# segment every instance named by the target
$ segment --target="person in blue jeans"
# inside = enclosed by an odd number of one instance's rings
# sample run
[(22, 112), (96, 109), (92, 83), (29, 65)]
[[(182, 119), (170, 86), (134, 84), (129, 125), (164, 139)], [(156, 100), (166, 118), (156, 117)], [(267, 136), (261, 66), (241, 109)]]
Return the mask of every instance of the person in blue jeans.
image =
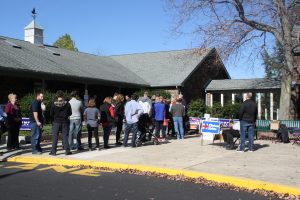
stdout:
[(44, 120), (44, 117), (41, 105), (44, 99), (44, 96), (42, 92), (37, 92), (36, 95), (36, 99), (31, 103), (30, 110), (30, 120), (31, 132), (32, 132), (31, 136), (31, 140), (32, 154), (40, 154), (42, 153), (42, 149), (40, 145), (42, 133), (42, 129)]
[(141, 105), (137, 102), (138, 96), (134, 94), (133, 94), (130, 101), (126, 103), (125, 108), (125, 112), (126, 124), (124, 140), (123, 146), (126, 147), (127, 147), (128, 139), (130, 133), (132, 133), (132, 137), (131, 144), (132, 147), (136, 147), (135, 141), (136, 141), (138, 129), (138, 122), (139, 118), (143, 113), (143, 109)]
[(241, 106), (240, 109), (239, 113), (240, 127), (241, 142), (240, 147), (238, 150), (240, 152), (244, 152), (245, 148), (245, 143), (246, 133), (248, 134), (249, 144), (249, 152), (253, 152), (254, 148), (253, 149), (254, 143), (254, 128), (257, 117), (257, 107), (256, 103), (252, 100), (252, 92), (251, 94), (250, 92), (246, 94), (246, 99)]
[[(71, 150), (77, 149), (77, 151), (79, 151), (83, 150), (82, 146), (81, 145), (81, 138), (82, 120), (83, 106), (82, 102), (79, 98), (78, 93), (77, 91), (73, 91), (71, 94), (72, 97), (69, 103), (71, 106), (72, 111), (72, 115), (70, 117), (69, 137), (69, 142)], [(76, 146), (73, 142), (74, 132), (75, 130), (76, 140)]]
[(170, 113), (171, 113), (173, 117), (174, 127), (176, 133), (177, 139), (184, 139), (184, 133), (183, 122), (183, 118), (185, 115), (185, 108), (182, 104), (182, 99), (180, 98), (178, 98), (175, 105), (171, 105), (170, 109)]

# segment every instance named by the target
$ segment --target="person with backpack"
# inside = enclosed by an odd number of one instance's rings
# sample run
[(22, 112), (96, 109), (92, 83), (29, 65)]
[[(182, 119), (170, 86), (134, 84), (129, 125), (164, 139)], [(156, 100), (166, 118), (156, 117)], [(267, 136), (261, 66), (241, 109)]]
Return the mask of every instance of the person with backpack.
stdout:
[(104, 103), (100, 106), (100, 110), (101, 116), (100, 121), (102, 125), (104, 134), (103, 137), (104, 143), (104, 147), (105, 149), (109, 149), (110, 148), (108, 144), (109, 140), (109, 136), (111, 132), (112, 127), (113, 127), (115, 115), (113, 106), (112, 105), (112, 98), (110, 97), (106, 97), (103, 102)]

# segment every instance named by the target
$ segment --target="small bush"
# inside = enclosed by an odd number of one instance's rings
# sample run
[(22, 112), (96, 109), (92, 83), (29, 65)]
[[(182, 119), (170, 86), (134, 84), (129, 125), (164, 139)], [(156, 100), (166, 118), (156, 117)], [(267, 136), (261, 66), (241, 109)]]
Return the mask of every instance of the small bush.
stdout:
[(193, 117), (203, 117), (205, 112), (206, 112), (207, 106), (206, 108), (205, 101), (202, 99), (196, 99), (198, 100), (193, 100), (189, 103), (188, 108), (188, 116)]

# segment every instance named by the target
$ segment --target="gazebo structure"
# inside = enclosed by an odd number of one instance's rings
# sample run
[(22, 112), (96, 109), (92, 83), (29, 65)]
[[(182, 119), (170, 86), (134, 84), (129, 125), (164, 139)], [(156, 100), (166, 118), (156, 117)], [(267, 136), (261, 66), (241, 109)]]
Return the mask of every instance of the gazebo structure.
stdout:
[[(262, 119), (262, 113), (264, 113), (264, 118), (272, 120), (275, 119), (278, 119), (280, 88), (280, 80), (274, 79), (256, 78), (258, 79), (236, 79), (216, 80), (212, 80), (207, 86), (205, 90), (206, 94), (206, 105), (211, 107), (215, 102), (219, 102), (223, 107), (225, 103), (229, 103), (242, 102), (246, 96), (244, 94), (248, 92), (252, 92), (255, 99), (258, 105), (258, 119)], [(262, 105), (266, 108), (262, 111)], [(276, 118), (274, 115), (274, 111), (276, 114)]]

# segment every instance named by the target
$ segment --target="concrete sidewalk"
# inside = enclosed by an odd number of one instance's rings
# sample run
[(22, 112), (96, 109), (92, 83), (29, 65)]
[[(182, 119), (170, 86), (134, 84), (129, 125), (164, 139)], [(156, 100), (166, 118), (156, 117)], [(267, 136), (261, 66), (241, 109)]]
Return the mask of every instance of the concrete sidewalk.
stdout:
[[(61, 158), (73, 160), (98, 161), (102, 162), (117, 163), (135, 165), (152, 166), (156, 167), (180, 170), (186, 170), (190, 171), (224, 175), (268, 182), (270, 183), (290, 186), (296, 188), (300, 188), (300, 146), (290, 144), (274, 143), (264, 140), (255, 140), (256, 151), (252, 152), (247, 152), (241, 153), (234, 150), (225, 150), (222, 144), (218, 141), (214, 143), (205, 140), (202, 146), (200, 137), (192, 136), (183, 140), (170, 140), (168, 144), (152, 145), (148, 145), (136, 148), (113, 147), (114, 137), (113, 135), (110, 142), (113, 148), (106, 150), (102, 149), (99, 151), (87, 151), (78, 153), (74, 151), (74, 155), (65, 156), (63, 151), (59, 151), (55, 158)], [(40, 155), (33, 155), (28, 151), (27, 153), (23, 152), (21, 157), (54, 158), (48, 155), (51, 146), (47, 145), (43, 148), (48, 151)], [(86, 138), (83, 140), (86, 146)]]

